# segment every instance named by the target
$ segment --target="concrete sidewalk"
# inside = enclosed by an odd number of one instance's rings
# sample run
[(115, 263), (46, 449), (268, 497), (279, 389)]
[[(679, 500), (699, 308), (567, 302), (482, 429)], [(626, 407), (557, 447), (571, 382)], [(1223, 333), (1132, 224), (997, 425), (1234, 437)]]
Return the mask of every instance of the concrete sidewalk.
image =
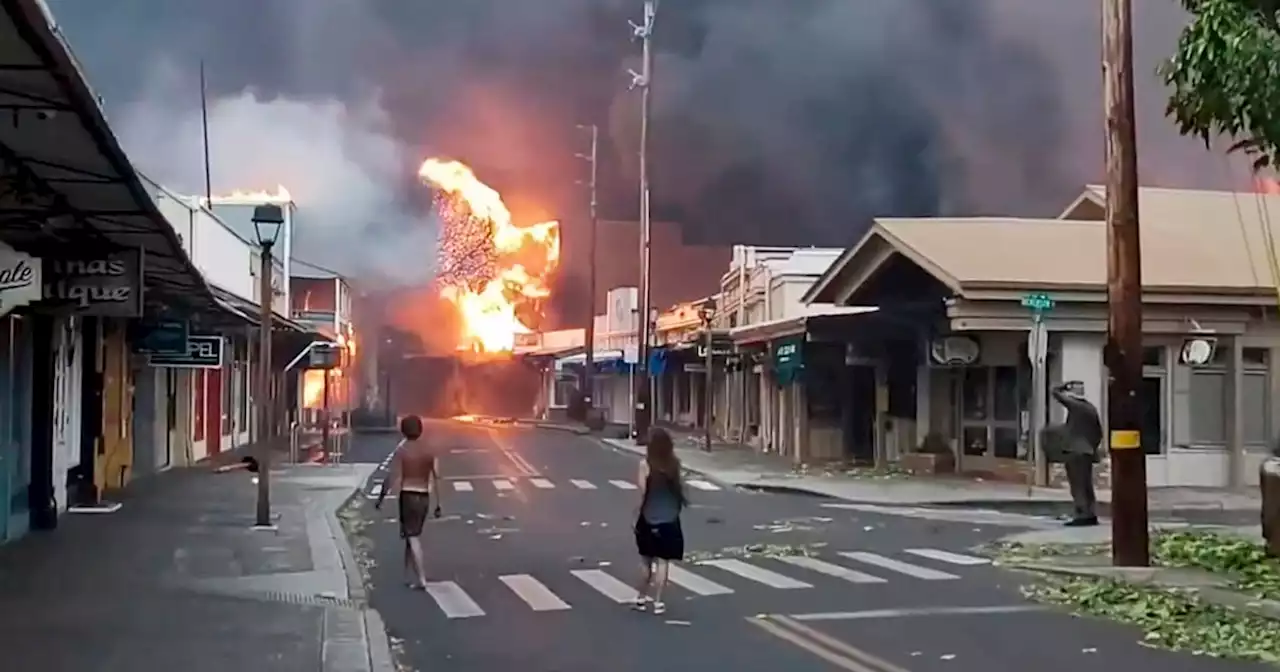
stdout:
[(72, 514), (61, 517), (57, 531), (34, 534), (0, 550), (0, 641), (5, 641), (6, 668), (114, 672), (182, 669), (188, 672), (221, 672), (232, 669), (272, 672), (390, 672), (393, 668), (384, 628), (377, 613), (369, 609), (355, 560), (334, 514), (366, 480), (373, 465), (287, 466), (272, 472), (274, 530), (252, 530), (256, 489), (252, 475), (242, 471), (214, 475), (206, 467), (178, 470), (140, 481), (113, 498), (124, 506), (112, 514)]
[[(804, 493), (856, 502), (891, 505), (960, 505), (998, 508), (1034, 505), (1049, 508), (1060, 506), (1065, 513), (1071, 502), (1066, 488), (1029, 488), (1024, 485), (955, 477), (936, 477), (876, 472), (872, 470), (799, 471), (788, 461), (776, 455), (763, 454), (746, 447), (714, 443), (711, 452), (704, 452), (697, 437), (685, 436), (678, 438), (676, 451), (686, 469), (727, 486), (763, 490)], [(1149, 492), (1149, 507), (1152, 512), (1176, 513), (1182, 511), (1260, 511), (1260, 498), (1255, 491), (1227, 491), (1220, 489), (1178, 488), (1152, 488)], [(613, 448), (642, 455), (645, 450), (631, 439), (599, 439)], [(1098, 490), (1098, 499), (1105, 506), (1110, 500), (1110, 490)]]

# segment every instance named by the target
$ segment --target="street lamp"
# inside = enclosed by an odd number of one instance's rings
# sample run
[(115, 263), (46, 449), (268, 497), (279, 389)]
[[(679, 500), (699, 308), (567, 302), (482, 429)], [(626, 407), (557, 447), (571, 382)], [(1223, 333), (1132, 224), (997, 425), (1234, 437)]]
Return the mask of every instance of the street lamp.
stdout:
[(255, 527), (261, 529), (273, 529), (270, 510), (270, 482), (271, 394), (271, 339), (273, 316), (272, 306), (273, 294), (271, 279), (273, 270), (272, 251), (284, 223), (284, 213), (279, 205), (265, 204), (254, 207), (252, 219), (260, 248), (259, 296), (260, 312), (258, 398), (258, 419), (259, 423), (257, 452), (259, 467)]
[(716, 308), (716, 302), (714, 298), (708, 298), (699, 310), (705, 334), (704, 375), (704, 451), (711, 452), (712, 430), (711, 431), (713, 395), (712, 390), (712, 368), (713, 364), (712, 351), (712, 333), (711, 324)]

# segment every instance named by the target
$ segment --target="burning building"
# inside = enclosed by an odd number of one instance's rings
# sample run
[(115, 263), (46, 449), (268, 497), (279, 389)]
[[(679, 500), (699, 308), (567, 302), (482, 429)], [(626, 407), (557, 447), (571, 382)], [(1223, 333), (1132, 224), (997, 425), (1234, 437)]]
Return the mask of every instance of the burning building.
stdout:
[(436, 280), (427, 291), (412, 292), (401, 301), (393, 321), (418, 336), (423, 351), (387, 359), (389, 388), (399, 410), (437, 416), (468, 414), (518, 415), (528, 410), (536, 393), (536, 381), (512, 355), (517, 335), (534, 332), (541, 323), (552, 280), (560, 260), (560, 228), (555, 220), (518, 225), (498, 192), (480, 180), (468, 166), (455, 160), (429, 159), (420, 166), (419, 178), (436, 192), (434, 203), (440, 222)]

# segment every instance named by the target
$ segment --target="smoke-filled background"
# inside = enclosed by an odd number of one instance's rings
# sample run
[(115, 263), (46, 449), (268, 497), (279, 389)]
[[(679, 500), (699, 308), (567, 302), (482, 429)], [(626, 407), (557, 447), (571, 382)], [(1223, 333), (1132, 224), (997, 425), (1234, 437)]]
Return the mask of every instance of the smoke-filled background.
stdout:
[[(48, 0), (136, 163), (155, 178), (190, 193), (202, 192), (198, 71), (203, 58), (208, 72), (214, 191), (287, 185), (303, 208), (299, 255), (349, 273), (376, 273), (414, 282), (430, 274), (435, 236), (425, 191), (412, 177), (420, 159), (437, 153), (464, 160), (506, 196), (519, 219), (552, 216), (564, 219), (565, 253), (580, 258), (586, 165), (574, 155), (587, 149), (578, 123), (598, 123), (605, 129), (601, 168), (604, 218), (634, 219), (638, 93), (627, 91), (627, 67), (639, 67), (626, 19), (640, 17), (641, 0), (118, 0)], [(1102, 124), (1098, 2), (987, 0), (666, 0), (659, 9), (653, 140), (655, 218), (679, 222), (689, 242), (842, 245), (854, 242), (874, 215), (985, 214), (1056, 214), (1083, 184), (1101, 179)], [(1183, 17), (1175, 0), (1135, 0), (1140, 152), (1144, 184), (1218, 187), (1245, 182), (1243, 169), (1181, 137), (1163, 117), (1164, 94), (1153, 70), (1170, 53)], [(561, 277), (560, 311), (582, 299), (582, 277)]]

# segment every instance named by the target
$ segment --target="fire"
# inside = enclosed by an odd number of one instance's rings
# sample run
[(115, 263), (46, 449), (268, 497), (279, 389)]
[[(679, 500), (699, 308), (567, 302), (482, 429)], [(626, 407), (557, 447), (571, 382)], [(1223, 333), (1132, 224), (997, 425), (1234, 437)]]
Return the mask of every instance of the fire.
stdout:
[(293, 202), (292, 196), (284, 186), (278, 184), (275, 192), (234, 190), (229, 194), (212, 197), (214, 202), (223, 201), (247, 201), (259, 203), (289, 204)]
[(324, 370), (318, 369), (310, 369), (303, 372), (303, 407), (310, 409), (320, 408), (323, 404), (324, 374)]
[(537, 311), (538, 301), (550, 297), (549, 278), (560, 260), (559, 223), (551, 221), (518, 227), (498, 192), (479, 180), (468, 166), (456, 161), (429, 159), (420, 166), (419, 179), (441, 191), (437, 204), (443, 221), (438, 279), (441, 295), (458, 309), (465, 333), (458, 349), (484, 353), (511, 352), (517, 335), (533, 331), (521, 317)]

